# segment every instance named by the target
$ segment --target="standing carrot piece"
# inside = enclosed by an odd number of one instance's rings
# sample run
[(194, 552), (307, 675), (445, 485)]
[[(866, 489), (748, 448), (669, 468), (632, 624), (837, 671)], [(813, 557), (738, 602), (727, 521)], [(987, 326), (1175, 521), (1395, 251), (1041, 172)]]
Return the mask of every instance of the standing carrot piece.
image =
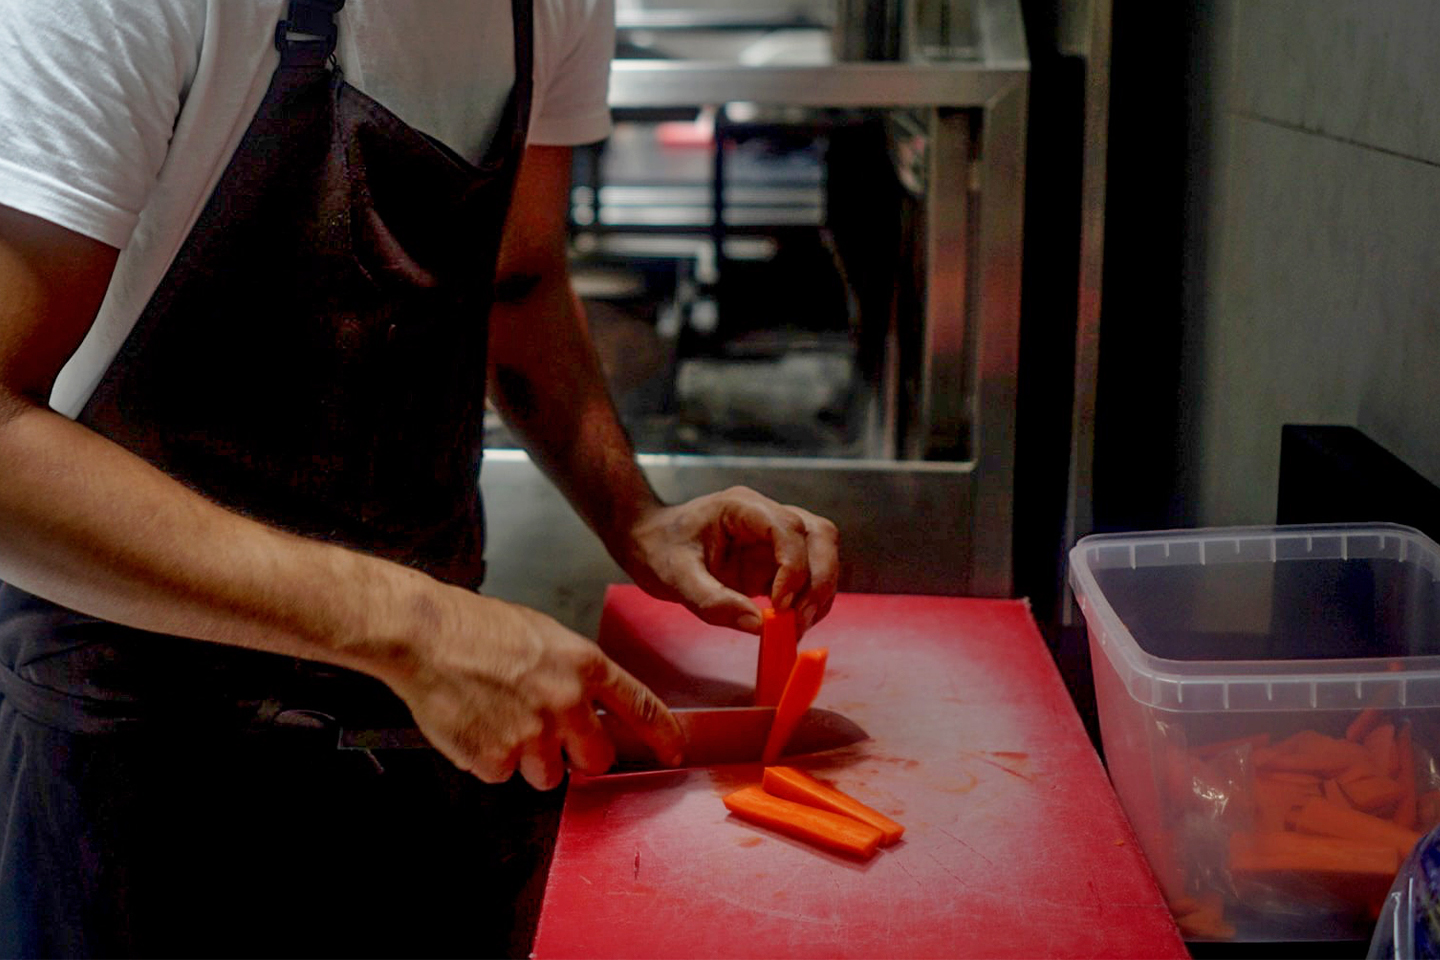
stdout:
[(731, 812), (742, 818), (796, 838), (856, 857), (867, 858), (874, 854), (881, 841), (881, 831), (872, 826), (845, 816), (772, 796), (758, 786), (749, 786), (724, 797), (723, 802)]
[(774, 796), (844, 815), (872, 825), (882, 832), (882, 845), (888, 846), (901, 838), (905, 828), (885, 815), (843, 792), (792, 767), (769, 766), (763, 772), (763, 789)]
[(755, 691), (755, 702), (757, 706), (772, 706), (778, 704), (779, 700), (797, 657), (797, 634), (794, 608), (779, 611), (767, 607), (763, 612)]
[(762, 760), (767, 766), (779, 758), (803, 716), (818, 694), (822, 682), (828, 652), (826, 648), (817, 648), (798, 654), (777, 706), (774, 719), (762, 753)]

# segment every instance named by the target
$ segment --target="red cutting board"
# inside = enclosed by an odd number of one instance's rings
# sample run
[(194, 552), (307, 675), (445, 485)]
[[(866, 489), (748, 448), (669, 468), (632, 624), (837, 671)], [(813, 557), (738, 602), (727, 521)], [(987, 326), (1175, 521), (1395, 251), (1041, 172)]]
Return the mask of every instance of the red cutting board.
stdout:
[[(864, 728), (871, 739), (796, 762), (906, 825), (905, 838), (865, 863), (834, 856), (729, 816), (721, 796), (760, 779), (759, 764), (575, 779), (568, 789), (534, 947), (535, 957), (1188, 957), (1188, 953), (1024, 602), (849, 594), (802, 642), (829, 648), (828, 674), (815, 705), (841, 712)], [(757, 644), (752, 636), (702, 625), (680, 606), (655, 601), (633, 587), (611, 587), (602, 619), (599, 642), (619, 661), (673, 705), (746, 704), (753, 686)]]

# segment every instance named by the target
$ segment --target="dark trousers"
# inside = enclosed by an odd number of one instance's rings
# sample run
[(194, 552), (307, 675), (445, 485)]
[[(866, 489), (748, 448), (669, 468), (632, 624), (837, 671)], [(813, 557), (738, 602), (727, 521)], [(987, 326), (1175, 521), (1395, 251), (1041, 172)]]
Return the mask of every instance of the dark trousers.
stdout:
[(60, 731), (21, 715), (0, 698), (0, 956), (524, 956), (528, 948), (559, 812), (560, 790), (540, 795), (517, 781), (499, 788), (484, 786), (431, 750), (380, 752), (378, 765), (363, 753), (340, 751), (308, 737), (202, 728), (80, 733)]

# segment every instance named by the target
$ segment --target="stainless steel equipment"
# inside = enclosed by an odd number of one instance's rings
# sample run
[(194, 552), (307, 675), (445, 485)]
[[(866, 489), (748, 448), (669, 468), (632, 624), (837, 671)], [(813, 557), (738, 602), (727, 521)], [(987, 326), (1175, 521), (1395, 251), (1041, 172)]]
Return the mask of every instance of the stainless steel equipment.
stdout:
[[(1015, 405), (1028, 62), (1018, 0), (974, 0), (971, 56), (929, 59), (908, 51), (902, 60), (837, 60), (826, 43), (788, 43), (785, 54), (757, 62), (726, 54), (728, 33), (684, 39), (660, 32), (692, 30), (658, 16), (657, 3), (621, 5), (621, 17), (632, 16), (672, 51), (691, 47), (704, 57), (618, 58), (612, 67), (611, 105), (620, 110), (690, 110), (745, 104), (760, 110), (875, 111), (894, 118), (892, 142), (916, 192), (914, 287), (882, 324), (873, 359), (879, 374), (862, 457), (642, 455), (641, 462), (660, 494), (675, 499), (741, 482), (786, 502), (797, 502), (830, 516), (842, 528), (847, 563), (841, 586), (850, 590), (1005, 596), (1010, 592)], [(546, 609), (585, 632), (593, 631), (605, 583), (624, 578), (522, 453), (489, 452), (482, 478), (489, 515), (490, 593)], [(693, 234), (701, 250), (720, 258), (740, 236)], [(839, 20), (789, 27), (829, 35)], [(964, 43), (962, 28), (942, 35), (946, 43)], [(617, 238), (635, 245), (643, 235)], [(928, 5), (908, 11), (930, 16)]]

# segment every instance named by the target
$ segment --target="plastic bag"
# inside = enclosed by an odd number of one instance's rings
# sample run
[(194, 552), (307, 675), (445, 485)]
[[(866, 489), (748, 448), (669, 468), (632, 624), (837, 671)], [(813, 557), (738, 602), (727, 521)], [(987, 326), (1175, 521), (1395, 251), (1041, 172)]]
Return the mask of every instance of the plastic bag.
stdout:
[(1440, 826), (1424, 837), (1402, 865), (1385, 900), (1366, 956), (1374, 960), (1421, 960), (1440, 957)]

